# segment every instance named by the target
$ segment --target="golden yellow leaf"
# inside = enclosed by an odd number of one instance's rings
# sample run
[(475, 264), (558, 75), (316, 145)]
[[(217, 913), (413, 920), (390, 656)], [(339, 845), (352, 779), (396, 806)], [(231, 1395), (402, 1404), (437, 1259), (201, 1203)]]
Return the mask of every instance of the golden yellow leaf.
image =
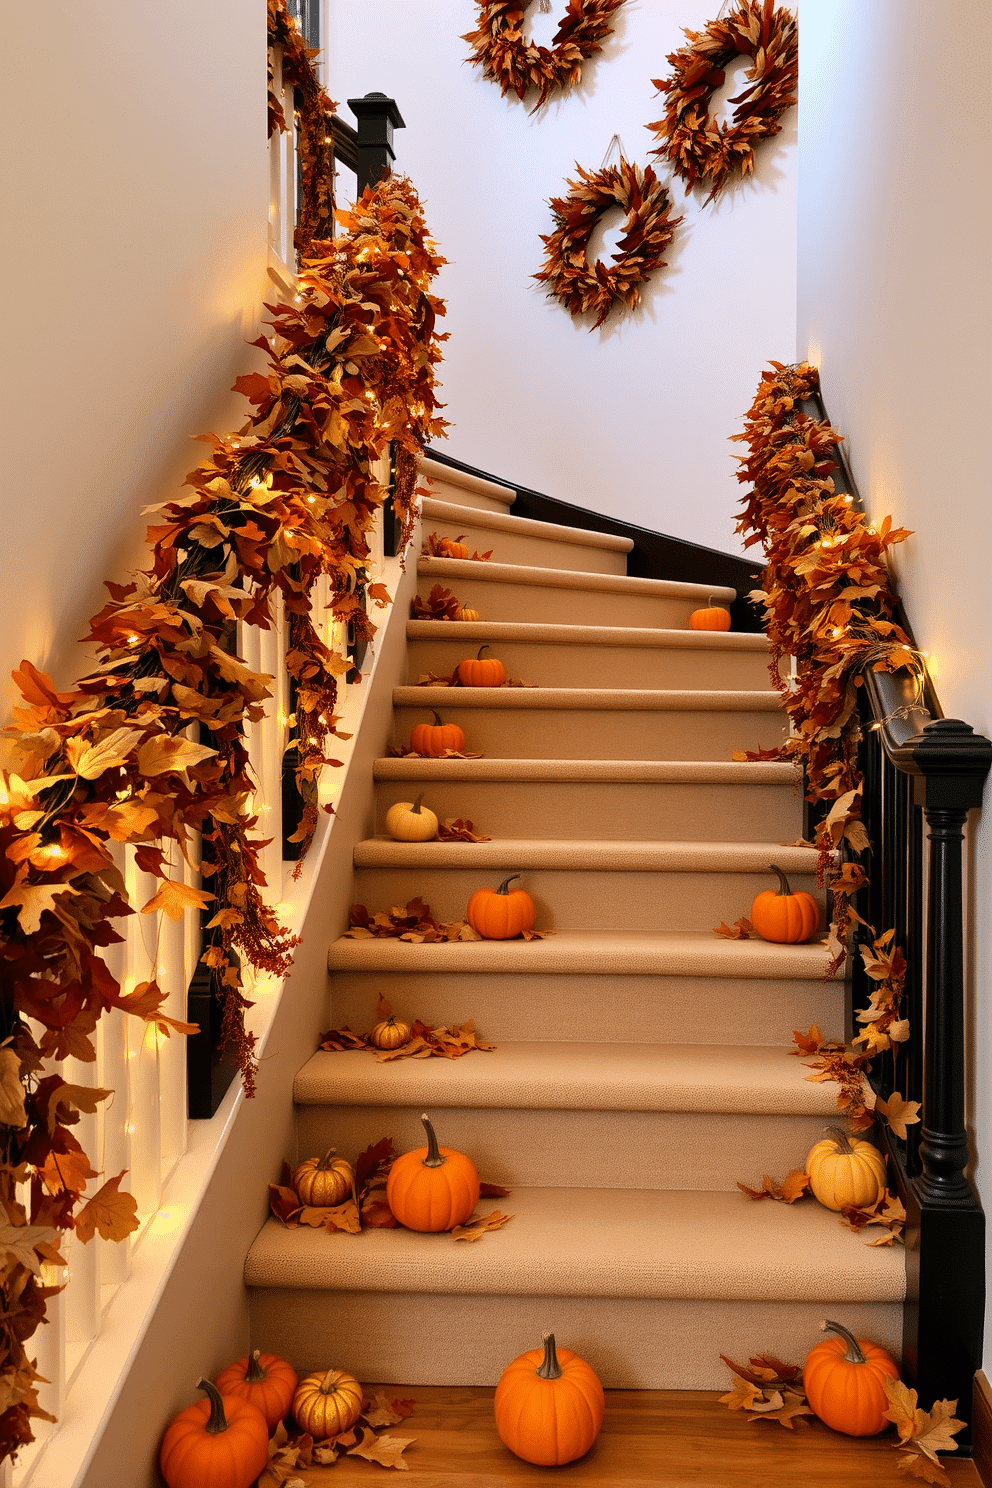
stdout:
[(75, 1215), (75, 1231), (82, 1243), (87, 1243), (97, 1231), (103, 1239), (120, 1241), (139, 1227), (137, 1216), (137, 1203), (133, 1196), (119, 1191), (119, 1184), (125, 1173), (126, 1169), (104, 1184)]
[(142, 908), (141, 913), (146, 914), (162, 911), (173, 921), (179, 921), (187, 909), (204, 909), (209, 901), (217, 898), (213, 893), (195, 888), (182, 882), (166, 880), (160, 889)]
[(210, 747), (194, 743), (182, 737), (162, 734), (149, 739), (138, 751), (137, 762), (141, 774), (147, 778), (166, 772), (181, 771), (215, 755), (216, 751)]

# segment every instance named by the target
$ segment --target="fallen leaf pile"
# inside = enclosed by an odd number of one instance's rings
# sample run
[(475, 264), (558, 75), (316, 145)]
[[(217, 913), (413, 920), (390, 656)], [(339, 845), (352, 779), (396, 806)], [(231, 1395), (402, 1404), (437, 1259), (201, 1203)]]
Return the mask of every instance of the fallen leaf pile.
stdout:
[(282, 1421), (269, 1442), (269, 1462), (257, 1481), (256, 1488), (290, 1488), (305, 1482), (297, 1475), (300, 1468), (332, 1465), (342, 1456), (357, 1456), (381, 1466), (409, 1470), (402, 1454), (415, 1438), (406, 1439), (385, 1434), (383, 1428), (399, 1424), (413, 1413), (416, 1401), (388, 1398), (379, 1391), (373, 1397), (365, 1399), (360, 1417), (349, 1430), (334, 1437), (317, 1442), (307, 1433), (290, 1434)]
[(570, 0), (549, 48), (526, 42), (523, 35), (523, 18), (528, 0), (478, 0), (479, 22), (477, 29), (461, 37), (472, 46), (472, 54), (467, 60), (482, 66), (485, 77), (499, 84), (502, 97), (510, 90), (522, 101), (529, 89), (540, 90), (535, 109), (541, 107), (553, 92), (569, 90), (580, 81), (582, 60), (597, 53), (613, 30), (611, 16), (623, 4), (623, 0)]
[[(452, 556), (442, 544), (458, 541), (443, 537), (436, 532), (432, 532), (423, 539), (422, 554), (428, 556), (447, 558)], [(476, 550), (470, 555), (468, 561), (486, 562), (491, 560), (494, 550), (490, 549), (483, 553)], [(453, 618), (453, 616), (445, 616), (441, 618)], [(435, 586), (436, 591), (440, 586)]]
[(807, 1404), (802, 1382), (802, 1366), (788, 1364), (769, 1354), (753, 1355), (746, 1366), (738, 1365), (721, 1353), (721, 1358), (736, 1375), (732, 1390), (719, 1398), (729, 1409), (749, 1412), (747, 1421), (774, 1420), (791, 1431), (795, 1419), (815, 1414)]
[(458, 758), (469, 759), (476, 759), (484, 757), (482, 751), (470, 752), (448, 749), (433, 755), (424, 755), (417, 751), (402, 745), (390, 745), (387, 752), (390, 757), (409, 758), (454, 759)]
[[(344, 932), (343, 938), (395, 938), (416, 944), (458, 941), (479, 941), (484, 938), (465, 921), (438, 922), (425, 902), (418, 897), (412, 900), (404, 907), (394, 906), (388, 910), (370, 912), (365, 906), (358, 904), (352, 906), (350, 914), (350, 928)], [(538, 941), (551, 932), (546, 931), (526, 930), (521, 932), (517, 939)]]
[[(355, 1182), (353, 1195), (337, 1206), (319, 1207), (302, 1205), (292, 1183), (292, 1168), (284, 1162), (279, 1182), (269, 1185), (269, 1208), (274, 1217), (287, 1228), (309, 1227), (325, 1229), (328, 1233), (339, 1232), (357, 1234), (368, 1228), (399, 1228), (386, 1199), (386, 1185), (391, 1166), (397, 1155), (392, 1138), (383, 1138), (358, 1156), (354, 1162)], [(513, 1216), (495, 1211), (486, 1215), (473, 1214), (463, 1225), (450, 1232), (455, 1240), (478, 1240), (486, 1233), (503, 1227)], [(511, 1191), (500, 1185), (480, 1181), (480, 1198), (507, 1197)]]
[[(885, 1231), (883, 1235), (868, 1242), (873, 1247), (888, 1246), (902, 1240), (906, 1216), (904, 1207), (896, 1194), (887, 1189), (874, 1204), (863, 1208), (850, 1206), (842, 1208), (838, 1217), (839, 1223), (858, 1233), (870, 1226), (882, 1226)], [(781, 1182), (767, 1174), (763, 1174), (761, 1187), (757, 1190), (739, 1181), (737, 1186), (746, 1196), (755, 1201), (767, 1199), (790, 1205), (812, 1193), (809, 1176), (802, 1169), (792, 1169)]]
[(457, 609), (462, 608), (462, 601), (450, 590), (436, 583), (430, 591), (426, 601), (417, 593), (411, 601), (411, 618), (416, 619), (455, 621)]
[[(391, 1062), (402, 1059), (435, 1057), (458, 1058), (474, 1050), (489, 1052), (497, 1046), (481, 1040), (476, 1033), (473, 1019), (463, 1024), (432, 1028), (415, 1019), (411, 1026), (411, 1034), (407, 1042), (394, 1049), (378, 1049), (373, 1041), (371, 1032), (359, 1034), (347, 1028), (331, 1030), (321, 1035), (318, 1048), (324, 1051), (368, 1050), (376, 1053), (378, 1062)], [(376, 1023), (388, 1020), (393, 1017), (393, 1009), (388, 1000), (380, 995), (375, 1013)]]
[(809, 1176), (801, 1169), (793, 1169), (787, 1174), (780, 1184), (766, 1173), (762, 1178), (762, 1188), (755, 1190), (738, 1181), (737, 1186), (740, 1190), (753, 1200), (770, 1199), (790, 1205), (794, 1203), (811, 1190)]
[(471, 820), (460, 818), (446, 818), (440, 823), (438, 831), (438, 840), (445, 841), (462, 841), (479, 843), (493, 840), (489, 836), (477, 833)]
[(967, 1424), (954, 1416), (959, 1401), (939, 1400), (928, 1413), (919, 1408), (917, 1392), (909, 1389), (902, 1381), (886, 1379), (884, 1383), (890, 1405), (885, 1417), (896, 1425), (899, 1439), (894, 1445), (899, 1453), (897, 1468), (910, 1476), (944, 1488), (950, 1488), (951, 1480), (940, 1464), (937, 1453), (957, 1451), (958, 1445), (953, 1439)]
[[(9, 1237), (0, 1260), (0, 1308), (8, 1323), (0, 1335), (0, 1461), (31, 1441), (39, 1378), (25, 1348), (57, 1287), (42, 1286), (40, 1263), (62, 1264), (56, 1244), (62, 1231), (120, 1239), (137, 1227), (134, 1199), (119, 1190), (124, 1174), (98, 1174), (78, 1140), (79, 1121), (110, 1094), (70, 1084), (51, 1067), (66, 1058), (93, 1063), (99, 1020), (116, 1009), (133, 1015), (157, 1034), (197, 1031), (164, 1013), (165, 992), (154, 979), (123, 990), (103, 955), (122, 939), (116, 924), (126, 915), (207, 911), (205, 962), (222, 1016), (221, 1040), (238, 1059), (247, 1093), (252, 1091), (256, 1062), (239, 967), (283, 976), (296, 944), (267, 903), (246, 730), (263, 717), (273, 678), (248, 666), (236, 650), (248, 627), (269, 628), (277, 602), (289, 617), (286, 666), (295, 686), (296, 781), (305, 805), (298, 839), (305, 850), (318, 819), (317, 782), (339, 724), (334, 709), (337, 680), (351, 664), (323, 644), (314, 623), (314, 586), (327, 584), (331, 616), (367, 640), (374, 630), (361, 599), (389, 603), (382, 584), (367, 584), (370, 533), (387, 495), (368, 475), (392, 445), (396, 454), (397, 516), (407, 529), (413, 504), (415, 455), (444, 429), (433, 390), (443, 304), (429, 292), (440, 265), (413, 186), (393, 175), (339, 215), (340, 236), (330, 239), (331, 176), (328, 119), (332, 109), (282, 0), (269, 0), (271, 39), (283, 46), (285, 75), (301, 102), (303, 195), (297, 241), (304, 253), (293, 298), (269, 307), (271, 333), (256, 340), (268, 363), (235, 381), (251, 410), (238, 432), (202, 436), (205, 454), (180, 493), (153, 507), (147, 565), (128, 584), (107, 583), (108, 597), (86, 636), (93, 670), (64, 692), (26, 659), (14, 673), (23, 701), (0, 742), (0, 908), (4, 973), (3, 1084), (8, 1115), (0, 1172), (0, 1216)], [(148, 901), (132, 906), (118, 858), (126, 847), (137, 869), (159, 881)], [(287, 125), (270, 97), (270, 128)], [(23, 1102), (10, 1098), (10, 1080), (22, 1085)]]
[[(655, 151), (684, 181), (689, 191), (697, 181), (710, 184), (709, 202), (732, 176), (749, 177), (754, 171), (754, 144), (781, 131), (780, 115), (796, 102), (798, 79), (798, 30), (796, 16), (786, 8), (775, 9), (773, 0), (742, 0), (727, 14), (707, 23), (701, 32), (684, 28), (688, 44), (666, 58), (673, 72), (652, 85), (667, 96), (665, 118), (647, 126), (663, 142)], [(709, 117), (711, 95), (724, 81), (726, 68), (738, 56), (751, 57), (753, 66), (746, 72), (747, 86), (729, 102), (735, 106), (731, 120), (719, 122)]]
[[(415, 685), (425, 687), (449, 687), (456, 688), (465, 685), (461, 681), (456, 667), (452, 674), (437, 674), (430, 672), (422, 674)], [(487, 684), (489, 688), (510, 687), (520, 688), (537, 686), (540, 684), (528, 684), (517, 678), (507, 678), (504, 682), (495, 684)]]

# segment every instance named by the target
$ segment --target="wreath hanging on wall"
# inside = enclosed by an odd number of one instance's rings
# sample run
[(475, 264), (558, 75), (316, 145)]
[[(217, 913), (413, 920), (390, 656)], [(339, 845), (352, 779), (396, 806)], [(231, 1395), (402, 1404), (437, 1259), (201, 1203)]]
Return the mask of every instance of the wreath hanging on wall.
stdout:
[[(691, 190), (697, 180), (710, 182), (709, 202), (718, 194), (728, 177), (738, 172), (743, 179), (754, 172), (754, 144), (779, 132), (781, 114), (796, 102), (798, 75), (798, 29), (796, 17), (786, 9), (774, 9), (774, 0), (743, 0), (724, 18), (708, 22), (703, 31), (684, 30), (690, 44), (667, 56), (673, 72), (666, 80), (654, 80), (654, 86), (667, 95), (666, 117), (648, 126), (663, 142), (653, 153), (665, 159)], [(754, 65), (747, 71), (748, 86), (729, 102), (735, 105), (732, 123), (719, 123), (709, 118), (709, 100), (725, 79), (725, 68), (737, 56), (751, 57)]]
[[(640, 300), (639, 286), (663, 263), (662, 256), (682, 218), (671, 218), (671, 196), (649, 165), (642, 171), (621, 157), (619, 164), (590, 173), (577, 166), (579, 180), (568, 180), (569, 195), (550, 201), (555, 220), (554, 232), (540, 236), (546, 250), (544, 267), (533, 277), (547, 286), (548, 295), (561, 301), (573, 316), (592, 310), (597, 313), (594, 328), (601, 325), (618, 302), (632, 309)], [(618, 205), (624, 212), (623, 234), (613, 255), (614, 266), (608, 268), (600, 259), (590, 266), (587, 251), (593, 229), (606, 210)]]
[(529, 88), (536, 87), (540, 95), (535, 108), (542, 106), (553, 92), (569, 90), (580, 81), (582, 61), (598, 52), (613, 29), (610, 19), (625, 0), (568, 0), (565, 14), (552, 41), (551, 48), (525, 43), (522, 32), (523, 16), (532, 0), (479, 0), (479, 27), (461, 38), (471, 44), (474, 54), (467, 60), (481, 65), (487, 78), (499, 84), (503, 96), (511, 90), (522, 100)]

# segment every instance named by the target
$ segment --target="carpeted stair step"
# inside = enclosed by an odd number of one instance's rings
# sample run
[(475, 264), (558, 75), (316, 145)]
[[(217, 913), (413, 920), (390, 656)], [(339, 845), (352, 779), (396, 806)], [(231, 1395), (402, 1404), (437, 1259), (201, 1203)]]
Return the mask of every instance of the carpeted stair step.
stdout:
[(653, 630), (591, 625), (554, 625), (521, 623), (422, 621), (408, 621), (408, 680), (415, 685), (427, 674), (449, 676), (463, 659), (474, 657), (483, 643), (489, 646), (488, 656), (502, 660), (509, 677), (540, 688), (569, 688), (767, 690), (775, 697), (768, 669), (767, 642), (763, 636), (744, 633), (695, 632), (687, 629)]
[(424, 533), (435, 532), (441, 537), (461, 538), (470, 552), (492, 551), (494, 559), (500, 563), (625, 576), (627, 553), (634, 547), (631, 540), (617, 536), (586, 531), (497, 512), (484, 512), (432, 498), (423, 498), (421, 509)]
[(516, 500), (516, 494), (513, 489), (500, 483), (449, 467), (427, 456), (421, 456), (417, 462), (420, 485), (429, 480), (432, 497), (481, 510), (506, 512)]
[(625, 842), (569, 840), (499, 839), (484, 843), (450, 842), (399, 843), (385, 837), (359, 842), (354, 853), (357, 900), (369, 906), (404, 904), (418, 895), (429, 902), (437, 919), (462, 918), (470, 896), (478, 888), (493, 887), (510, 875), (521, 875), (513, 887), (526, 888), (537, 908), (536, 929), (617, 929), (704, 930), (747, 914), (757, 893), (778, 887), (770, 865), (774, 861), (786, 872), (794, 889), (818, 896), (822, 925), (824, 905), (816, 889), (816, 851), (770, 843), (730, 842)]
[(710, 933), (563, 931), (540, 941), (413, 944), (395, 939), (337, 939), (328, 950), (331, 996), (328, 1026), (371, 1028), (379, 993), (387, 996), (399, 1016), (432, 1024), (462, 1023), (471, 1016), (485, 1038), (562, 1041), (651, 1042), (663, 1037), (669, 1043), (787, 1043), (793, 1030), (817, 1023), (828, 1036), (842, 1036), (845, 1025), (845, 985), (839, 974), (827, 979), (828, 951), (821, 945), (774, 945), (759, 940), (727, 941)]
[(775, 691), (577, 688), (452, 688), (415, 686), (394, 688), (395, 744), (408, 746), (414, 724), (432, 721), (432, 710), (443, 710), (444, 720), (462, 727), (469, 747), (493, 758), (558, 758), (564, 750), (571, 758), (643, 759), (653, 757), (674, 760), (730, 760), (734, 750), (770, 748), (783, 742), (788, 722)]
[(413, 800), (420, 791), (439, 817), (471, 818), (478, 832), (496, 838), (638, 841), (794, 841), (800, 836), (803, 802), (792, 765), (778, 762), (672, 762), (616, 760), (434, 759), (397, 757), (376, 760), (377, 832), (383, 832), (386, 810), (398, 801)]
[(691, 611), (707, 605), (711, 597), (718, 604), (729, 604), (735, 597), (734, 589), (636, 577), (563, 570), (503, 563), (496, 558), (486, 562), (423, 556), (418, 559), (418, 591), (424, 598), (436, 583), (454, 592), (462, 603), (477, 609), (489, 621), (561, 623), (596, 623), (606, 626), (666, 627), (673, 626), (687, 628)]
[(423, 1145), (421, 1112), (431, 1113), (443, 1144), (470, 1154), (484, 1178), (507, 1186), (734, 1190), (739, 1179), (760, 1187), (761, 1172), (783, 1173), (803, 1165), (807, 1154), (836, 1114), (836, 1091), (805, 1079), (805, 1068), (782, 1047), (690, 1045), (510, 1042), (457, 1059), (379, 1061), (369, 1051), (319, 1052), (298, 1073), (294, 1087), (300, 1157), (321, 1154), (333, 1146), (343, 1153), (358, 1153), (388, 1134), (402, 1151)]
[(823, 1316), (839, 1316), (856, 1331), (899, 1353), (906, 1268), (900, 1248), (872, 1248), (810, 1199), (791, 1207), (750, 1201), (736, 1192), (520, 1188), (479, 1206), (514, 1215), (509, 1224), (473, 1245), (405, 1230), (368, 1230), (358, 1237), (266, 1223), (247, 1257), (253, 1343), (287, 1357), (299, 1371), (323, 1365), (328, 1357), (345, 1358), (358, 1376), (406, 1384), (492, 1384), (507, 1363), (548, 1329), (591, 1362), (607, 1387), (724, 1389), (728, 1374), (718, 1354), (744, 1359), (757, 1349), (800, 1360), (819, 1337)]

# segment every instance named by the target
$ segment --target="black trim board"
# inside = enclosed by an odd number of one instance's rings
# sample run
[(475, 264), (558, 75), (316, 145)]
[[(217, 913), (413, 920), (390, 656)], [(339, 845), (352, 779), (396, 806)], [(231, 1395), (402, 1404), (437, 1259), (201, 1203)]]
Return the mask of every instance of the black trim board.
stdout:
[(763, 627), (760, 614), (745, 596), (752, 588), (759, 587), (763, 564), (754, 560), (728, 554), (630, 524), (609, 516), (572, 505), (506, 479), (482, 471), (430, 446), (424, 453), (427, 457), (453, 469), (489, 480), (516, 492), (512, 515), (588, 531), (603, 532), (628, 538), (635, 544), (627, 557), (627, 573), (632, 576), (731, 587), (737, 591), (738, 599), (731, 605), (732, 627), (736, 631), (759, 632)]

